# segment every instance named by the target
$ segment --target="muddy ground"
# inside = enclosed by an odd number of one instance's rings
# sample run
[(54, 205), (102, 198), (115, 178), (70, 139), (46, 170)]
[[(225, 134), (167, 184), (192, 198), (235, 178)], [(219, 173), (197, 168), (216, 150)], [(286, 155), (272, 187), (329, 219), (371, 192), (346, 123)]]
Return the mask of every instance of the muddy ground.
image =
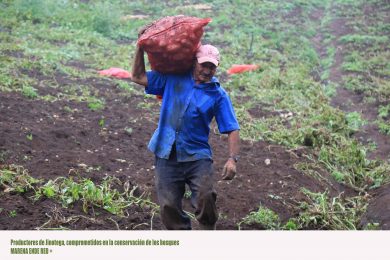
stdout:
[[(368, 153), (368, 159), (390, 160), (390, 140), (389, 136), (379, 131), (377, 124), (375, 124), (378, 114), (378, 108), (382, 105), (387, 105), (389, 101), (376, 98), (376, 101), (370, 104), (364, 101), (365, 93), (350, 90), (345, 87), (344, 76), (363, 76), (368, 83), (370, 79), (363, 73), (353, 73), (343, 70), (342, 65), (348, 52), (347, 47), (339, 40), (343, 36), (355, 33), (355, 28), (349, 25), (349, 18), (339, 17), (332, 20), (329, 26), (328, 30), (334, 38), (331, 43), (336, 51), (333, 64), (330, 69), (329, 81), (337, 86), (336, 94), (331, 101), (331, 105), (345, 112), (359, 112), (368, 123), (363, 126), (360, 131), (354, 134), (354, 137), (362, 143), (367, 144), (373, 141), (377, 146), (375, 150)], [(368, 208), (362, 219), (363, 224), (378, 222), (382, 229), (390, 229), (390, 186), (386, 185), (372, 192), (373, 198), (370, 200)], [(390, 8), (386, 2), (376, 6), (368, 2), (362, 6), (364, 13), (363, 17), (358, 17), (369, 25), (371, 20), (376, 20), (374, 9), (383, 10)], [(326, 45), (322, 43), (313, 42), (321, 58)], [(336, 13), (336, 10), (341, 7), (333, 4), (330, 11)], [(322, 32), (318, 32), (316, 37), (320, 39), (323, 38)], [(386, 81), (389, 77), (377, 75)], [(320, 16), (317, 18), (321, 18), (322, 10), (320, 10)], [(355, 18), (349, 17), (350, 20)]]
[[(157, 124), (159, 101), (152, 99), (145, 100), (152, 108), (148, 111), (143, 110), (139, 104), (145, 104), (144, 96), (127, 95), (111, 81), (98, 78), (86, 79), (84, 84), (89, 84), (95, 88), (105, 97), (106, 105), (102, 111), (91, 111), (85, 103), (62, 101), (49, 102), (28, 99), (17, 93), (0, 93), (0, 150), (4, 156), (3, 165), (14, 164), (23, 165), (33, 177), (45, 180), (73, 176), (77, 171), (80, 176), (90, 178), (98, 184), (107, 175), (114, 176), (123, 181), (129, 180), (132, 185), (139, 187), (139, 194), (147, 192), (156, 203), (154, 188), (153, 156), (147, 149), (147, 143)], [(346, 189), (329, 178), (329, 182), (321, 182), (296, 170), (294, 164), (305, 161), (302, 155), (303, 150), (289, 151), (282, 147), (264, 142), (242, 142), (237, 177), (231, 181), (220, 181), (221, 171), (227, 155), (227, 137), (211, 132), (210, 140), (213, 148), (217, 181), (216, 186), (218, 194), (218, 209), (220, 213), (218, 228), (224, 230), (237, 229), (237, 223), (251, 211), (255, 211), (260, 204), (277, 212), (283, 222), (299, 213), (294, 209), (298, 201), (306, 199), (299, 189), (304, 187), (315, 192), (329, 190), (332, 195), (337, 195)], [(3, 209), (0, 214), (0, 229), (16, 229), (29, 230), (41, 227), (50, 228), (90, 229), (164, 229), (158, 215), (153, 216), (146, 208), (132, 207), (128, 209), (125, 217), (116, 216), (97, 208), (85, 215), (80, 204), (76, 204), (72, 207), (64, 208), (57, 202), (50, 199), (41, 199), (33, 203), (29, 193), (23, 195), (1, 192), (0, 204)], [(262, 226), (247, 226), (243, 225), (242, 229), (262, 229)], [(105, 121), (104, 127), (99, 126), (99, 122), (103, 117)], [(12, 210), (16, 210), (16, 216), (9, 216)], [(125, 129), (130, 127), (134, 130), (129, 134)], [(46, 90), (40, 89), (38, 94), (43, 95)], [(66, 80), (70, 80), (59, 76), (57, 80)], [(32, 134), (32, 141), (25, 137)], [(265, 164), (266, 159), (271, 160), (269, 165)], [(264, 111), (258, 111), (260, 115), (264, 116)], [(253, 116), (257, 116), (255, 111), (252, 111)], [(56, 219), (48, 224), (49, 219)], [(186, 210), (192, 211), (187, 205)]]
[[(146, 192), (150, 194), (153, 201), (157, 201), (154, 190), (153, 156), (147, 149), (147, 143), (156, 126), (159, 104), (156, 99), (147, 100), (153, 108), (147, 112), (137, 105), (144, 102), (143, 96), (127, 96), (110, 81), (102, 79), (91, 79), (84, 82), (94, 86), (106, 100), (106, 106), (102, 111), (96, 112), (90, 110), (85, 103), (80, 103), (64, 101), (48, 102), (27, 99), (17, 93), (0, 93), (0, 149), (5, 156), (4, 165), (11, 164), (23, 165), (33, 177), (48, 180), (63, 176), (72, 176), (77, 170), (82, 177), (87, 177), (98, 183), (107, 175), (115, 176), (121, 180), (129, 180), (131, 184), (139, 186), (140, 193)], [(212, 132), (210, 139), (213, 148), (216, 174), (216, 187), (218, 194), (218, 207), (221, 217), (218, 225), (218, 229), (237, 229), (236, 223), (251, 211), (257, 210), (260, 204), (269, 207), (279, 214), (283, 221), (297, 214), (290, 205), (297, 205), (297, 201), (304, 199), (299, 189), (305, 187), (313, 191), (331, 190), (334, 195), (343, 190), (338, 184), (325, 185), (295, 170), (293, 164), (305, 160), (300, 157), (302, 151), (287, 151), (281, 147), (263, 142), (242, 142), (238, 176), (232, 181), (220, 181), (220, 174), (227, 155), (227, 137)], [(117, 217), (98, 209), (94, 210), (100, 214), (86, 215), (79, 204), (66, 209), (51, 199), (42, 199), (32, 204), (29, 194), (21, 195), (1, 192), (0, 201), (2, 209), (0, 221), (0, 229), (34, 229), (40, 227), (54, 215), (72, 219), (71, 223), (55, 223), (59, 226), (75, 229), (117, 229), (116, 224), (108, 218), (115, 219), (121, 229), (163, 229), (158, 216), (154, 216), (151, 227), (151, 213), (141, 208), (130, 208), (128, 217)], [(101, 118), (105, 118), (105, 126), (101, 127), (98, 123)], [(16, 209), (16, 216), (10, 217), (8, 212)], [(131, 134), (124, 130), (130, 126), (133, 130)], [(85, 171), (88, 166), (98, 170)], [(25, 137), (32, 133), (32, 141)], [(270, 165), (265, 164), (266, 159), (270, 160)]]
[[(70, 177), (76, 173), (80, 176), (90, 178), (97, 183), (101, 182), (105, 176), (114, 176), (123, 181), (127, 180), (134, 186), (138, 186), (138, 194), (149, 194), (152, 201), (156, 202), (153, 167), (154, 157), (147, 149), (148, 142), (157, 125), (159, 106), (158, 100), (145, 98), (143, 95), (131, 94), (120, 88), (112, 81), (100, 77), (77, 80), (59, 74), (54, 77), (60, 87), (76, 81), (91, 88), (106, 101), (104, 110), (98, 111), (91, 111), (85, 102), (68, 101), (64, 98), (53, 102), (29, 99), (16, 92), (0, 93), (0, 142), (1, 166), (12, 164), (23, 165), (31, 176), (47, 181), (61, 176)], [(302, 153), (310, 153), (309, 150), (288, 150), (283, 147), (265, 142), (242, 142), (240, 160), (238, 164), (238, 174), (233, 181), (220, 181), (221, 170), (227, 157), (227, 137), (211, 131), (210, 140), (213, 149), (216, 175), (217, 206), (221, 216), (216, 229), (225, 230), (235, 230), (239, 221), (251, 211), (257, 210), (260, 204), (273, 210), (280, 216), (282, 223), (298, 214), (296, 207), (305, 197), (299, 189), (306, 188), (315, 192), (329, 191), (330, 195), (337, 196), (340, 192), (353, 193), (331, 179), (328, 173), (324, 172), (325, 181), (320, 181), (295, 169), (294, 165), (306, 160)], [(139, 230), (160, 230), (164, 228), (157, 214), (153, 215), (148, 208), (135, 206), (129, 207), (125, 216), (116, 216), (96, 207), (86, 215), (80, 203), (64, 209), (58, 202), (45, 198), (33, 202), (30, 197), (32, 193), (21, 194), (5, 192), (0, 189), (0, 230), (30, 230), (42, 228), (67, 228), (77, 230), (109, 229)], [(390, 229), (390, 210), (386, 203), (390, 200), (389, 185), (372, 192), (373, 198), (361, 223), (378, 222), (382, 229)], [(343, 73), (340, 68), (343, 53), (338, 51), (329, 77), (340, 84)], [(332, 104), (339, 106), (354, 98), (354, 93), (344, 92), (342, 87)], [(62, 92), (39, 83), (36, 87), (40, 96), (46, 95), (59, 96)], [(334, 34), (338, 37), (347, 32), (344, 21), (336, 20), (332, 26)], [(380, 145), (375, 156), (388, 156), (389, 140), (387, 137)], [(322, 34), (317, 34), (313, 43), (321, 56), (325, 46), (321, 45)], [(45, 82), (46, 78), (37, 71), (25, 71), (41, 82)], [(260, 110), (249, 111), (253, 117), (266, 116), (268, 112)], [(324, 10), (317, 10), (310, 16), (314, 19), (321, 20)], [(242, 229), (263, 229), (264, 227), (256, 225), (243, 225)], [(74, 62), (74, 67), (81, 70), (87, 69), (81, 62)], [(192, 211), (187, 200), (185, 210)], [(104, 118), (104, 126), (98, 125)], [(337, 39), (331, 44), (338, 45)], [(194, 230), (198, 226), (194, 221)], [(365, 131), (362, 138), (367, 138)], [(270, 164), (264, 162), (269, 158)], [(131, 128), (131, 133), (125, 130)]]

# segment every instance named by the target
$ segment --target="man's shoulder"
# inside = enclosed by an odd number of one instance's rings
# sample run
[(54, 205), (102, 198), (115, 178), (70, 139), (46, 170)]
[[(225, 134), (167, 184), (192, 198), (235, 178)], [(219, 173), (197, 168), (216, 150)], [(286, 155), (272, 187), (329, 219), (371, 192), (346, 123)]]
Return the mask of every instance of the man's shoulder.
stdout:
[(179, 80), (189, 80), (191, 79), (191, 75), (190, 72), (186, 73), (178, 74), (167, 73), (163, 73), (153, 70), (151, 70), (147, 72), (156, 77), (165, 77), (166, 79)]
[(226, 93), (226, 91), (224, 87), (222, 85), (218, 78), (214, 76), (215, 77), (213, 77), (211, 82), (215, 84), (218, 90), (222, 93)]

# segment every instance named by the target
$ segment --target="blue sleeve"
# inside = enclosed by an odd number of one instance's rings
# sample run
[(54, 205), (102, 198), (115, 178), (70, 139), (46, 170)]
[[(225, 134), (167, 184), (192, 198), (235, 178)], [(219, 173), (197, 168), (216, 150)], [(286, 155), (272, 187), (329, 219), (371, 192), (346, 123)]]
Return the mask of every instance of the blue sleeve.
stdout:
[(216, 106), (215, 117), (217, 122), (218, 128), (221, 133), (225, 133), (240, 129), (239, 124), (237, 120), (231, 100), (225, 92), (223, 92), (221, 97), (217, 100)]
[(158, 95), (162, 96), (164, 92), (165, 87), (167, 80), (167, 76), (156, 71), (149, 71), (146, 73), (148, 84), (145, 88), (145, 91), (147, 94)]

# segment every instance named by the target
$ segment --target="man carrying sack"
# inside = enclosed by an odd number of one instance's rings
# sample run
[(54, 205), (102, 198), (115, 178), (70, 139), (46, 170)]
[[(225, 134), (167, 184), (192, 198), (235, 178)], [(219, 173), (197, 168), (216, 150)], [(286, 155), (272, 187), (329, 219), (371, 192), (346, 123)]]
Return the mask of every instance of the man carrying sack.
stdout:
[(216, 193), (214, 187), (214, 177), (212, 154), (208, 140), (211, 120), (215, 117), (220, 132), (228, 135), (228, 151), (222, 175), (222, 180), (232, 180), (236, 174), (236, 164), (238, 159), (239, 145), (239, 127), (230, 98), (214, 76), (220, 60), (220, 54), (216, 47), (209, 45), (203, 45), (198, 48), (192, 69), (182, 74), (163, 74), (154, 70), (146, 72), (143, 49), (137, 46), (133, 63), (131, 80), (136, 83), (145, 86), (145, 93), (162, 96), (162, 101), (158, 126), (151, 139), (148, 147), (155, 155), (155, 163), (156, 185), (162, 222), (168, 230), (188, 230), (192, 228), (190, 217), (182, 210), (182, 201), (185, 191), (186, 183), (191, 191), (191, 202), (201, 229), (210, 230), (215, 230), (218, 217), (216, 206)]

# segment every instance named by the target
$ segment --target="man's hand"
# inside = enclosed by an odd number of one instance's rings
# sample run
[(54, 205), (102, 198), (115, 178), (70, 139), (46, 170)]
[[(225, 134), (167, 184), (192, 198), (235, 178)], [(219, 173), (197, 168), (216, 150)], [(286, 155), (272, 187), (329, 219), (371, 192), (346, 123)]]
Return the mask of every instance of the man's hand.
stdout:
[(239, 147), (239, 130), (235, 130), (228, 133), (228, 138), (229, 154), (230, 156), (223, 169), (222, 178), (224, 180), (231, 180), (235, 177), (236, 173), (236, 163), (238, 159)]
[(236, 163), (233, 159), (229, 158), (227, 162), (225, 163), (222, 174), (222, 179), (225, 180), (232, 180), (235, 176), (237, 171), (236, 170)]

